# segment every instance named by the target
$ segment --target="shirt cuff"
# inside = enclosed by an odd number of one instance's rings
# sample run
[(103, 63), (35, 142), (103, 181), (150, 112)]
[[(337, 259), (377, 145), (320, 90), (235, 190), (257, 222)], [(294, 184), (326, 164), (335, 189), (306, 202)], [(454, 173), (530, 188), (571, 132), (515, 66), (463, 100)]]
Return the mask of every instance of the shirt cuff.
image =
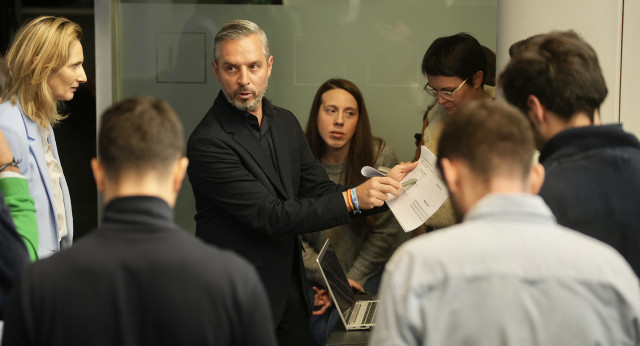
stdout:
[(3, 171), (5, 172), (0, 172), (0, 179), (3, 178), (19, 178), (26, 179), (24, 176), (19, 173), (10, 171)]

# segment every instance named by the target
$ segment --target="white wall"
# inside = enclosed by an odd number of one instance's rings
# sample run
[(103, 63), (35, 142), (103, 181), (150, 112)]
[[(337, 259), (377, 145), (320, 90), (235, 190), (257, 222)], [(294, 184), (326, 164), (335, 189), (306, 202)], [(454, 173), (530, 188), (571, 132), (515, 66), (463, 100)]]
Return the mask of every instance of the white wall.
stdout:
[(622, 45), (622, 57), (620, 111), (620, 121), (623, 123), (626, 130), (635, 133), (638, 137), (640, 134), (640, 95), (638, 94), (640, 82), (640, 38), (640, 21), (638, 21), (640, 14), (640, 0), (624, 0), (624, 13)]
[[(508, 61), (508, 49), (511, 44), (532, 35), (557, 30), (564, 30), (573, 29), (592, 45), (598, 55), (609, 93), (601, 109), (601, 116), (603, 123), (619, 122), (620, 116), (620, 75), (622, 55), (622, 34), (623, 24), (622, 17), (624, 0), (498, 0), (497, 41), (497, 71), (501, 71)], [(640, 13), (637, 9), (637, 4), (640, 0), (626, 0), (627, 3), (635, 2), (636, 12), (635, 21)], [(637, 61), (640, 55), (636, 44), (635, 55)], [(638, 34), (638, 25), (636, 21), (635, 28)], [(635, 82), (637, 86), (638, 79), (636, 74)], [(636, 111), (640, 109), (635, 107)]]

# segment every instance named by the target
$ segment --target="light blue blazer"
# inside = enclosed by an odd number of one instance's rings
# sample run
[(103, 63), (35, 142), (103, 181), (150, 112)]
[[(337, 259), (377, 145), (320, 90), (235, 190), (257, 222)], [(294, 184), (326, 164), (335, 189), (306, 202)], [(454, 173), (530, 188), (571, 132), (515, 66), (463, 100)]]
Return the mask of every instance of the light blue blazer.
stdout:
[[(51, 182), (40, 135), (38, 124), (25, 115), (19, 104), (14, 106), (9, 101), (0, 104), (0, 127), (6, 138), (21, 172), (27, 179), (31, 195), (35, 202), (39, 239), (39, 247), (38, 252), (39, 258), (45, 258), (60, 250), (71, 246), (73, 235), (73, 222), (70, 198), (67, 184), (63, 175), (60, 180), (64, 201), (67, 230), (67, 235), (59, 242), (58, 224), (55, 211), (55, 204)], [(52, 147), (53, 157), (60, 163), (55, 138), (50, 126), (48, 140)]]

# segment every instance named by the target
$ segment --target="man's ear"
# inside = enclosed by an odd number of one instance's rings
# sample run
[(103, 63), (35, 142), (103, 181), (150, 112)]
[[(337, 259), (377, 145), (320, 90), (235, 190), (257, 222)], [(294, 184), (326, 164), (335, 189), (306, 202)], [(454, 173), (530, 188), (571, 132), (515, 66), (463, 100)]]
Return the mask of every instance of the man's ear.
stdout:
[(456, 194), (460, 189), (460, 173), (457, 166), (452, 163), (450, 159), (446, 158), (441, 158), (440, 162), (442, 169), (442, 174), (445, 181), (450, 194)]
[(533, 124), (536, 129), (540, 127), (540, 125), (546, 121), (545, 114), (545, 110), (539, 99), (534, 95), (528, 95), (527, 99), (527, 103), (528, 109), (527, 115), (530, 120)]
[(530, 183), (530, 187), (529, 192), (533, 194), (538, 194), (544, 182), (545, 174), (545, 170), (543, 165), (539, 163), (536, 163), (532, 166), (529, 179)]
[(269, 78), (270, 77), (273, 63), (273, 54), (272, 57), (271, 55), (267, 61), (267, 69), (268, 67), (267, 78)]
[(484, 75), (483, 71), (478, 71), (474, 73), (472, 78), (471, 79), (471, 83), (474, 89), (476, 89), (480, 87), (482, 83), (484, 76)]
[(176, 161), (172, 174), (171, 180), (173, 189), (177, 195), (180, 190), (185, 176), (189, 161), (186, 157), (182, 157)]
[(217, 80), (220, 81), (219, 75), (218, 66), (215, 60), (212, 60), (212, 64), (213, 70)]
[(95, 179), (97, 188), (100, 192), (104, 193), (105, 183), (105, 176), (104, 169), (100, 162), (97, 158), (93, 158), (91, 161), (91, 166), (94, 178)]

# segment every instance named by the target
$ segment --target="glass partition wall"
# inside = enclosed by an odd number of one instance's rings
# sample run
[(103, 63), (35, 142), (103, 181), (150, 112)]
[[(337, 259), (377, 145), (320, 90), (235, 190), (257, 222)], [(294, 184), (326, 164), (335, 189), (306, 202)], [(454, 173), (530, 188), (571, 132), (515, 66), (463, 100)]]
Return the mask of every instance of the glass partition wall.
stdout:
[[(178, 113), (184, 124), (186, 138), (211, 106), (220, 88), (211, 68), (213, 38), (222, 24), (231, 19), (246, 19), (256, 22), (268, 35), (274, 60), (272, 73), (266, 95), (274, 104), (293, 111), (304, 129), (314, 94), (320, 84), (329, 78), (340, 77), (353, 81), (363, 92), (371, 120), (373, 134), (384, 139), (396, 152), (401, 161), (411, 160), (415, 151), (414, 134), (420, 132), (424, 110), (435, 101), (422, 90), (427, 79), (420, 73), (420, 63), (427, 48), (435, 38), (460, 32), (468, 32), (494, 51), (496, 46), (496, 0), (286, 0), (280, 5), (210, 4), (177, 2), (121, 1), (96, 1), (97, 58), (105, 63), (98, 62), (97, 76), (103, 80), (98, 87), (98, 109), (103, 109), (112, 102), (134, 95), (149, 95), (166, 99)], [(185, 181), (176, 206), (176, 221), (188, 230), (194, 231), (195, 205), (189, 183)]]

